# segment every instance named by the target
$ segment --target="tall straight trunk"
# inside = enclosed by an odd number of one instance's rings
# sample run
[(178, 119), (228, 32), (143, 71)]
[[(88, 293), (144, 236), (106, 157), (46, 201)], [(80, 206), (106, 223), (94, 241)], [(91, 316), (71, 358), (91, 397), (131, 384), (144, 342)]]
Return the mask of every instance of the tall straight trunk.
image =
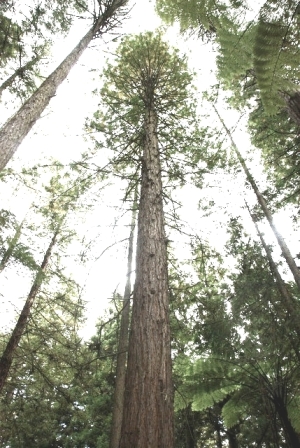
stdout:
[(273, 217), (263, 196), (259, 190), (256, 183), (247, 166), (245, 161), (237, 147), (228, 128), (226, 126), (223, 120), (219, 114), (214, 104), (213, 107), (229, 138), (230, 138), (231, 144), (240, 162), (245, 173), (247, 179), (256, 195), (257, 199), (266, 218), (267, 219), (281, 249), (283, 257), (284, 257), (293, 275), (295, 282), (300, 290), (300, 273), (298, 268), (293, 258), (289, 249), (282, 236), (278, 231), (274, 223)]
[(27, 299), (21, 312), (16, 325), (6, 346), (0, 361), (0, 392), (2, 391), (9, 373), (15, 351), (17, 348), (30, 316), (30, 312), (35, 299), (40, 289), (43, 279), (44, 274), (46, 271), (51, 255), (53, 248), (56, 243), (57, 237), (59, 233), (59, 228), (54, 234), (45, 255), (42, 263), (29, 293)]
[(289, 419), (285, 401), (281, 395), (276, 394), (273, 399), (275, 408), (277, 412), (283, 428), (287, 444), (289, 448), (300, 448), (300, 439), (298, 435), (292, 425)]
[(14, 249), (16, 246), (21, 235), (22, 227), (24, 223), (25, 219), (18, 226), (12, 239), (8, 246), (7, 250), (5, 251), (1, 260), (0, 261), (0, 273), (4, 270), (13, 253)]
[(146, 113), (144, 126), (145, 134), (142, 163), (142, 175), (138, 222), (136, 266), (136, 278), (134, 290), (132, 315), (127, 366), (124, 409), (120, 448), (172, 448), (174, 444), (173, 409), (173, 391), (171, 367), (171, 351), (170, 338), (167, 251), (164, 224), (161, 171), (157, 135), (157, 118), (150, 106)]
[(5, 167), (21, 143), (32, 127), (40, 117), (41, 114), (49, 103), (51, 98), (54, 96), (59, 86), (67, 76), (81, 55), (88, 46), (92, 39), (104, 29), (110, 26), (109, 22), (114, 16), (119, 8), (126, 4), (128, 0), (108, 0), (104, 11), (92, 27), (73, 50), (45, 81), (41, 85), (36, 91), (24, 104), (19, 110), (0, 130), (0, 171)]
[(126, 370), (128, 345), (129, 331), (130, 309), (131, 280), (132, 268), (134, 234), (137, 210), (137, 189), (136, 189), (133, 202), (133, 206), (128, 247), (127, 272), (127, 280), (124, 293), (123, 307), (121, 314), (120, 330), (118, 348), (116, 374), (116, 381), (114, 393), (114, 400), (110, 444), (110, 448), (119, 448), (119, 445), (121, 437), (121, 431), (124, 403), (125, 380)]

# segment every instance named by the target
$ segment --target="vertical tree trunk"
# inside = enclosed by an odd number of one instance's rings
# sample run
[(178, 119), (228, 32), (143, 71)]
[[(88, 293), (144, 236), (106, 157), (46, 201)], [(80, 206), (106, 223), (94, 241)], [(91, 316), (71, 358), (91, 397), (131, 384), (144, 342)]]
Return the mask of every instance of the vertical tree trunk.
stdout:
[(72, 68), (91, 41), (101, 30), (108, 26), (110, 21), (120, 7), (124, 6), (128, 0), (110, 0), (106, 2), (106, 6), (104, 11), (92, 27), (67, 57), (41, 85), (37, 90), (24, 104), (19, 110), (0, 130), (0, 171), (4, 168), (34, 124), (35, 124), (43, 111), (49, 103), (51, 98), (55, 95), (56, 91), (59, 86), (67, 76)]
[(174, 444), (173, 411), (173, 390), (171, 374), (171, 353), (170, 340), (167, 256), (162, 195), (161, 170), (157, 137), (157, 119), (153, 110), (149, 106), (145, 118), (145, 137), (143, 153), (141, 188), (138, 222), (136, 268), (136, 278), (134, 290), (133, 305), (129, 345), (124, 410), (120, 448), (173, 448)]
[(185, 448), (197, 448), (197, 444), (195, 435), (194, 426), (194, 419), (193, 412), (190, 404), (185, 410), (185, 423), (184, 427), (185, 431)]
[(253, 177), (248, 169), (244, 159), (241, 154), (236, 145), (229, 130), (226, 126), (223, 120), (219, 114), (214, 104), (213, 107), (228, 136), (230, 139), (233, 148), (242, 166), (245, 173), (247, 179), (256, 195), (258, 201), (265, 216), (268, 221), (271, 228), (282, 251), (282, 254), (286, 261), (293, 275), (295, 281), (300, 291), (300, 273), (288, 247), (285, 242), (282, 236), (278, 231), (274, 223), (272, 214), (271, 213), (263, 196), (259, 190)]
[(296, 92), (292, 94), (290, 94), (286, 92), (282, 92), (281, 95), (284, 100), (285, 100), (287, 113), (288, 113), (289, 117), (300, 127), (300, 92)]
[(39, 271), (37, 274), (28, 296), (15, 327), (7, 344), (3, 354), (0, 360), (0, 392), (1, 392), (7, 379), (12, 362), (15, 351), (19, 343), (28, 321), (33, 303), (40, 289), (43, 279), (44, 274), (47, 268), (53, 248), (56, 243), (57, 237), (59, 233), (59, 228), (54, 234), (45, 255)]
[(133, 251), (134, 233), (137, 210), (137, 190), (136, 188), (133, 204), (132, 216), (130, 233), (128, 247), (127, 278), (124, 294), (123, 309), (122, 308), (121, 318), (119, 339), (117, 359), (116, 376), (116, 382), (114, 394), (114, 402), (110, 443), (110, 448), (119, 448), (119, 445), (121, 437), (121, 431), (124, 403), (125, 380), (129, 331), (130, 309), (131, 280)]
[(283, 427), (285, 436), (287, 443), (290, 448), (300, 448), (300, 440), (289, 419), (287, 409), (283, 399), (282, 396), (276, 395), (274, 397), (274, 405), (279, 417)]
[(229, 444), (229, 448), (238, 448), (239, 446), (238, 441), (236, 436), (236, 432), (234, 428), (230, 428), (229, 430), (228, 428), (226, 432)]

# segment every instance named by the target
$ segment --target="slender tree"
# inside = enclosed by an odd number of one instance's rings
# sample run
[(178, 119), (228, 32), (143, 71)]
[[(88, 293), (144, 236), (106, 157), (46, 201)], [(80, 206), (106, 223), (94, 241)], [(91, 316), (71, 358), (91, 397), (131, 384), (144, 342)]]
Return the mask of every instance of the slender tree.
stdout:
[(53, 249), (56, 243), (59, 232), (59, 227), (55, 231), (46, 252), (38, 273), (37, 274), (34, 281), (20, 315), (13, 331), (7, 343), (0, 360), (0, 393), (2, 390), (9, 373), (15, 351), (19, 343), (24, 331), (29, 318), (31, 309), (38, 293), (39, 293), (43, 278), (50, 260)]
[(88, 46), (91, 40), (111, 29), (119, 22), (117, 18), (120, 13), (120, 9), (127, 3), (127, 0), (111, 0), (104, 2), (99, 2), (99, 13), (95, 16), (93, 25), (72, 51), (45, 81), (41, 85), (34, 94), (30, 97), (13, 117), (4, 125), (0, 131), (0, 171), (4, 168), (39, 117), (52, 98), (55, 94), (57, 89), (66, 77), (83, 52)]
[(267, 220), (282, 251), (282, 254), (286, 261), (288, 265), (296, 283), (300, 290), (300, 273), (298, 268), (284, 239), (277, 229), (274, 222), (272, 214), (266, 202), (255, 181), (246, 164), (246, 163), (233, 139), (230, 131), (214, 105), (213, 106), (215, 111), (231, 142), (231, 145), (234, 150), (237, 157), (243, 169), (246, 176), (247, 180), (250, 184), (257, 198), (257, 200)]
[(108, 67), (105, 72), (106, 82), (101, 94), (107, 109), (105, 113), (96, 112), (93, 126), (107, 133), (110, 146), (119, 152), (119, 169), (129, 178), (127, 167), (133, 167), (135, 178), (137, 171), (141, 168), (141, 180), (137, 236), (136, 275), (133, 297), (133, 304), (126, 378), (124, 410), (120, 444), (121, 448), (153, 446), (158, 447), (170, 447), (174, 445), (173, 426), (173, 389), (171, 375), (167, 243), (164, 226), (162, 170), (174, 178), (180, 173), (178, 160), (187, 163), (182, 154), (187, 151), (191, 141), (188, 131), (188, 123), (194, 119), (188, 86), (191, 82), (191, 76), (188, 72), (185, 61), (181, 59), (176, 51), (170, 51), (159, 35), (147, 34), (125, 38), (117, 53), (117, 65)]
[(122, 422), (124, 405), (125, 381), (129, 335), (130, 307), (131, 283), (133, 259), (134, 237), (134, 232), (136, 223), (137, 207), (137, 188), (136, 186), (132, 208), (132, 214), (128, 244), (127, 273), (127, 279), (123, 299), (123, 307), (121, 313), (117, 359), (116, 374), (116, 381), (114, 393), (114, 401), (113, 408), (112, 425), (110, 443), (110, 448), (118, 448), (120, 443)]
[[(255, 214), (251, 213), (247, 203), (246, 205), (248, 210), (255, 227), (263, 248), (267, 256), (268, 261), (270, 269), (275, 279), (278, 290), (281, 296), (282, 300), (278, 305), (274, 299), (273, 304), (280, 318), (282, 314), (286, 315), (291, 327), (295, 332), (297, 336), (297, 340), (300, 340), (300, 327), (299, 322), (297, 318), (298, 313), (297, 310), (297, 305), (286, 284), (283, 280), (281, 275), (275, 262), (273, 259), (272, 252), (270, 248), (267, 244), (262, 233), (258, 227), (257, 218)], [(300, 360), (300, 354), (297, 342), (296, 345), (293, 337), (291, 334), (290, 341), (292, 347), (293, 347), (298, 360)], [(282, 308), (282, 301), (284, 305)]]

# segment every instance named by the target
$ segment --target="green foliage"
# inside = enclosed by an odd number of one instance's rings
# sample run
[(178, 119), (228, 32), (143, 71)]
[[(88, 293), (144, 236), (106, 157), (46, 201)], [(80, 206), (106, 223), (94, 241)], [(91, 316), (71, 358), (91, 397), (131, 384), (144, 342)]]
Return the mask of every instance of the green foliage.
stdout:
[(253, 144), (258, 148), (260, 148), (268, 177), (275, 185), (279, 198), (277, 201), (281, 207), (284, 202), (290, 202), (298, 205), (298, 200), (300, 188), (299, 179), (300, 172), (299, 145), (299, 128), (288, 116), (286, 110), (280, 110), (274, 115), (266, 114), (260, 102), (250, 115), (249, 120), (249, 128)]
[(172, 49), (164, 42), (160, 33), (155, 34), (148, 32), (135, 36), (128, 36), (124, 38), (116, 53), (116, 64), (109, 64), (104, 71), (104, 85), (100, 92), (101, 98), (100, 108), (94, 115), (94, 119), (87, 124), (88, 129), (99, 133), (94, 139), (97, 148), (102, 148), (106, 145), (113, 150), (115, 155), (111, 158), (115, 173), (123, 179), (129, 180), (128, 192), (132, 191), (139, 178), (142, 160), (142, 153), (144, 134), (144, 122), (145, 112), (151, 108), (155, 113), (157, 120), (157, 129), (162, 167), (162, 175), (170, 181), (169, 186), (176, 184), (184, 184), (186, 180), (185, 174), (189, 166), (192, 175), (201, 178), (202, 169), (198, 168), (199, 155), (195, 153), (202, 136), (198, 132), (195, 111), (195, 101), (193, 97), (192, 74), (188, 71), (186, 58), (180, 56), (178, 50)]
[(8, 59), (12, 57), (18, 52), (20, 44), (21, 35), (22, 31), (20, 26), (12, 21), (11, 19), (7, 17), (0, 13), (0, 68), (6, 65)]
[(267, 22), (261, 18), (258, 23), (253, 50), (253, 65), (263, 106), (268, 113), (273, 113), (280, 107), (284, 107), (284, 102), (278, 92), (285, 91), (292, 92), (297, 90), (297, 86), (296, 82), (298, 69), (297, 69), (299, 57), (298, 52), (294, 53), (293, 48), (289, 48), (288, 41), (290, 24), (279, 21), (273, 22)]
[(294, 396), (290, 403), (289, 402), (287, 406), (288, 414), (289, 418), (293, 426), (298, 433), (300, 433), (300, 399), (299, 394), (298, 396)]
[(156, 0), (156, 9), (160, 17), (168, 24), (173, 24), (179, 21), (181, 32), (191, 31), (196, 32), (199, 37), (203, 39), (212, 39), (224, 25), (231, 13), (242, 6), (242, 3), (237, 1), (230, 1), (230, 6), (227, 2), (211, 0), (191, 0), (187, 1), (181, 0)]

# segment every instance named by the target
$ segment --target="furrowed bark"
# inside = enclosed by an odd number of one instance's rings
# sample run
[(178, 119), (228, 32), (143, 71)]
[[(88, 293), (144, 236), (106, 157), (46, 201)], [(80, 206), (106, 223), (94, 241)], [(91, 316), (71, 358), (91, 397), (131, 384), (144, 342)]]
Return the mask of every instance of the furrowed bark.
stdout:
[(121, 432), (123, 413), (124, 403), (125, 381), (127, 358), (129, 331), (130, 308), (131, 281), (133, 252), (134, 234), (137, 210), (137, 189), (136, 189), (133, 206), (131, 225), (128, 247), (127, 274), (127, 280), (124, 293), (123, 307), (121, 315), (120, 331), (118, 349), (116, 373), (116, 381), (114, 395), (114, 402), (110, 443), (110, 448), (119, 448), (119, 445), (121, 437)]
[(21, 312), (16, 325), (6, 346), (0, 361), (0, 392), (1, 392), (6, 382), (13, 359), (16, 348), (17, 348), (30, 316), (30, 312), (36, 297), (40, 289), (43, 280), (43, 276), (46, 270), (50, 260), (53, 248), (56, 243), (57, 237), (59, 233), (59, 228), (54, 234), (45, 255), (39, 271), (37, 274), (28, 296), (23, 308)]
[(228, 128), (226, 126), (223, 120), (219, 114), (214, 104), (213, 107), (229, 138), (232, 146), (236, 154), (238, 159), (241, 164), (247, 179), (251, 186), (255, 194), (263, 212), (268, 222), (281, 249), (283, 257), (284, 257), (293, 275), (295, 282), (300, 290), (300, 273), (298, 268), (284, 239), (277, 229), (274, 222), (272, 214), (269, 209), (265, 200), (263, 196), (259, 190), (255, 181), (247, 166), (245, 161), (237, 147)]
[(5, 167), (25, 137), (41, 115), (60, 85), (68, 75), (71, 69), (78, 60), (93, 38), (104, 28), (109, 24), (110, 19), (114, 16), (118, 9), (126, 4), (128, 0), (111, 0), (106, 3), (106, 8), (103, 13), (92, 27), (73, 50), (45, 81), (41, 85), (37, 90), (24, 104), (19, 110), (0, 130), (0, 171)]
[(136, 278), (134, 290), (132, 315), (129, 345), (124, 410), (120, 448), (170, 448), (174, 446), (173, 411), (173, 392), (171, 368), (171, 357), (169, 315), (169, 304), (166, 239), (165, 237), (162, 193), (161, 170), (157, 137), (157, 120), (154, 112), (149, 106), (145, 118), (145, 138), (143, 152), (141, 189), (138, 222), (136, 266)]

